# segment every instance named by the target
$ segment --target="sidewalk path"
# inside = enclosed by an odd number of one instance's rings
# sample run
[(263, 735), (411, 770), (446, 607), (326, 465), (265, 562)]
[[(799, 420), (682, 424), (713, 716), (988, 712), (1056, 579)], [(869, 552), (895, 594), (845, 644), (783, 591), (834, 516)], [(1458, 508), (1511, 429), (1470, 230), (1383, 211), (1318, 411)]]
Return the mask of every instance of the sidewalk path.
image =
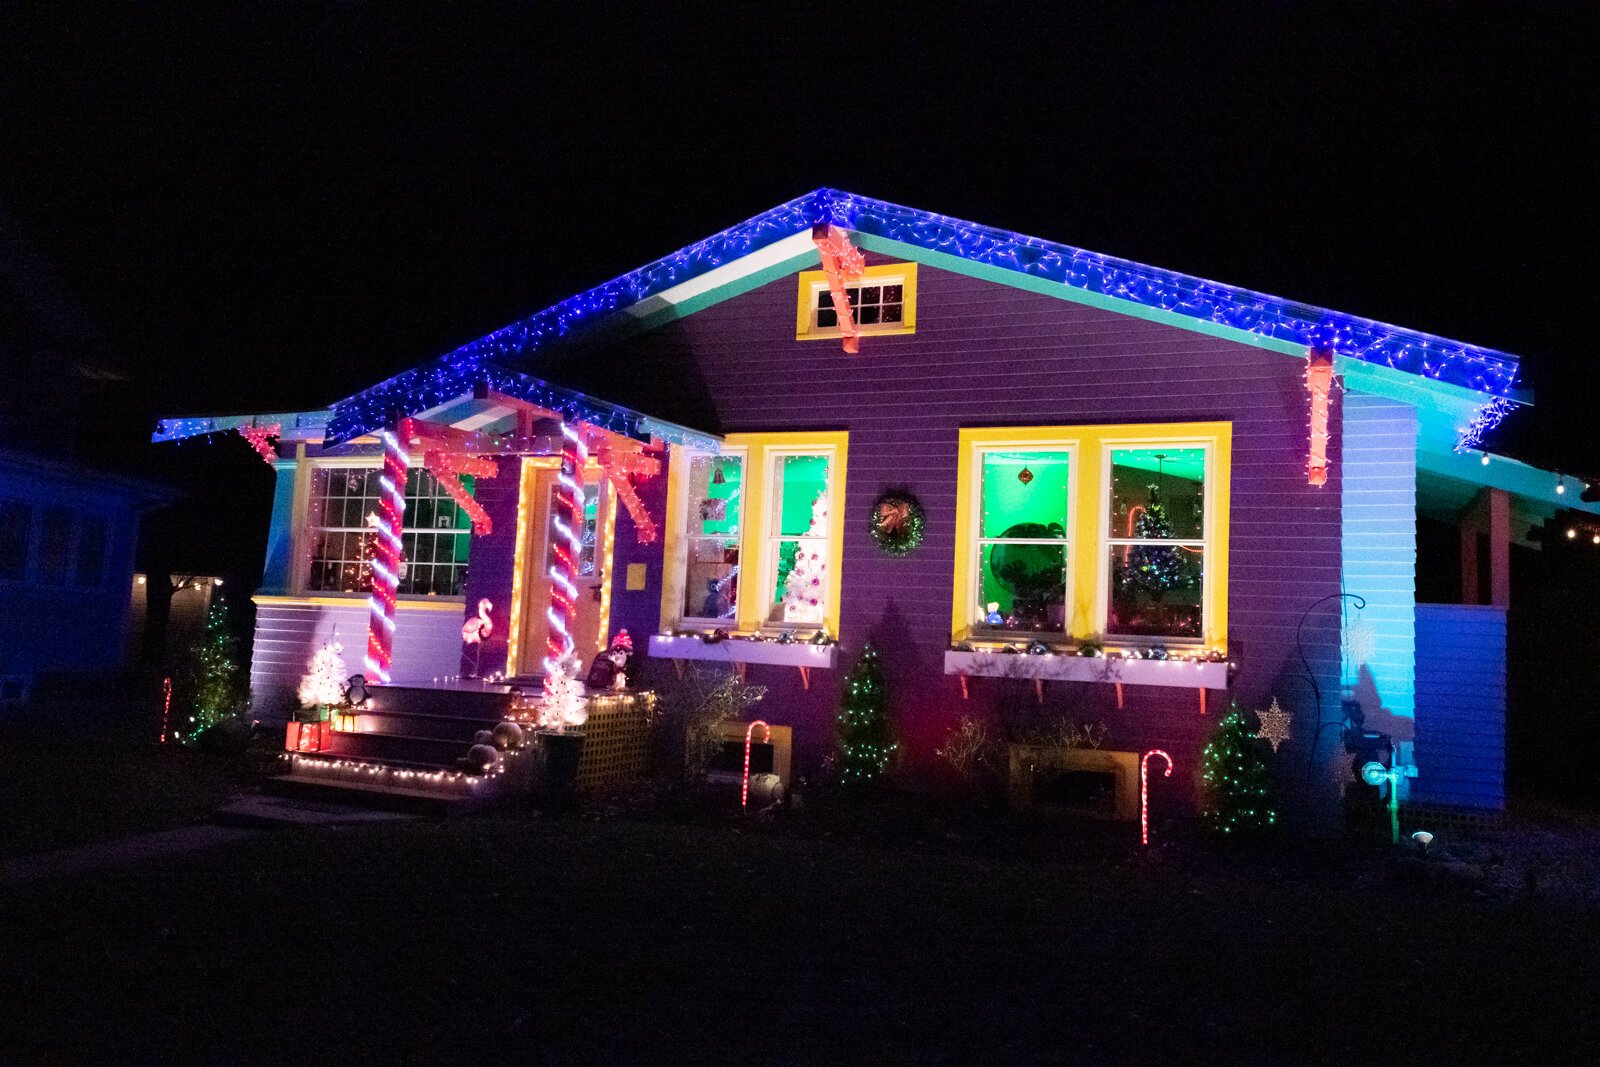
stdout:
[(234, 827), (201, 824), (16, 858), (0, 862), (0, 885), (17, 885), (39, 880), (122, 866), (222, 845), (257, 835), (261, 831)]

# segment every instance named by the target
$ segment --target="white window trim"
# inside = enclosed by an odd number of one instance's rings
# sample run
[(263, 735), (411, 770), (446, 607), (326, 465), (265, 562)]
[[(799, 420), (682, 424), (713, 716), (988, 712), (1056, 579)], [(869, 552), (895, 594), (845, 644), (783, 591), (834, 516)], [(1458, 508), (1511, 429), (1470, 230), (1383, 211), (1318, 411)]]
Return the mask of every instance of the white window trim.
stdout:
[[(1215, 535), (1213, 479), (1216, 474), (1216, 453), (1214, 442), (1208, 439), (1153, 436), (1102, 441), (1101, 481), (1095, 564), (1097, 570), (1095, 611), (1096, 629), (1108, 642), (1127, 647), (1174, 646), (1185, 648), (1206, 646), (1209, 622), (1207, 607), (1212, 603)], [(1111, 515), (1112, 454), (1117, 451), (1163, 448), (1201, 449), (1204, 453), (1202, 538), (1148, 540), (1113, 537), (1109, 531)], [(1114, 547), (1163, 545), (1202, 547), (1202, 582), (1200, 605), (1200, 636), (1125, 635), (1109, 632), (1110, 565), (1109, 550)]]
[(684, 455), (686, 464), (691, 471), (694, 460), (701, 457), (720, 458), (737, 457), (741, 464), (737, 533), (732, 539), (738, 541), (740, 552), (738, 590), (732, 619), (705, 618), (684, 613), (682, 601), (687, 599), (688, 566), (693, 541), (710, 538), (690, 532), (690, 518), (694, 502), (691, 498), (689, 477), (685, 477), (683, 496), (678, 517), (684, 531), (681, 541), (682, 551), (674, 561), (680, 593), (676, 624), (686, 629), (705, 630), (719, 628), (732, 630), (738, 627), (739, 607), (738, 596), (743, 596), (749, 573), (744, 547), (746, 525), (748, 521), (749, 451), (745, 446), (725, 446), (717, 453), (686, 449)]
[[(1064, 598), (1062, 630), (1016, 631), (988, 627), (979, 621), (968, 622), (974, 640), (1010, 640), (1018, 638), (1049, 638), (1060, 641), (1069, 640), (1074, 594), (1072, 578), (1077, 546), (1073, 533), (1077, 516), (1078, 443), (1074, 438), (1046, 444), (987, 442), (976, 445), (971, 466), (971, 499), (977, 503), (972, 511), (969, 543), (972, 547), (967, 569), (969, 585), (978, 611), (984, 608), (981, 571), (985, 546), (1003, 543), (1025, 543), (1060, 544), (1065, 547), (1063, 576)], [(1067, 535), (1058, 542), (1048, 540), (991, 538), (983, 538), (983, 478), (985, 457), (992, 452), (1024, 451), (1066, 454), (1068, 463), (1067, 511), (1064, 526)]]
[[(835, 538), (841, 536), (837, 449), (831, 445), (779, 445), (762, 448), (762, 461), (766, 466), (763, 479), (762, 524), (759, 533), (761, 546), (760, 583), (756, 590), (760, 607), (760, 630), (766, 634), (805, 628), (826, 628), (829, 614), (829, 584), (824, 582), (819, 621), (800, 623), (769, 619), (776, 605), (777, 565), (779, 546), (785, 541), (821, 543), (824, 559), (831, 557), (831, 547)], [(827, 459), (827, 481), (829, 524), (827, 536), (820, 538), (797, 535), (783, 535), (776, 532), (781, 526), (781, 496), (777, 491), (776, 471), (782, 459), (797, 456), (821, 456)]]

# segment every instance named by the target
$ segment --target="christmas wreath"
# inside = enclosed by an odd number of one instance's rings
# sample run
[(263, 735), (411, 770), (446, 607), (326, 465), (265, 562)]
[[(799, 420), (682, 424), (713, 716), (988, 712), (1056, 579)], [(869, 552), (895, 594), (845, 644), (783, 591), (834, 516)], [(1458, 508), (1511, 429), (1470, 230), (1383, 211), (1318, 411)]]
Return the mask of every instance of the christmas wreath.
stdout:
[(890, 492), (879, 497), (871, 511), (869, 527), (874, 542), (883, 550), (893, 556), (904, 556), (921, 544), (925, 525), (925, 514), (919, 502), (909, 494)]

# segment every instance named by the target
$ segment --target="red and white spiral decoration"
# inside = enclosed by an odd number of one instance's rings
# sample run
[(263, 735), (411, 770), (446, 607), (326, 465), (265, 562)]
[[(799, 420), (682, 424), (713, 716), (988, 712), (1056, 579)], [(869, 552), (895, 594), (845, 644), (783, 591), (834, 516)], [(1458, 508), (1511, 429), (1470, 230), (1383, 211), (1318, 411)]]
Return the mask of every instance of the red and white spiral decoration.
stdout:
[(402, 531), (407, 473), (407, 456), (402, 442), (393, 432), (386, 430), (381, 433), (384, 450), (384, 464), (380, 482), (382, 492), (375, 526), (376, 544), (371, 560), (372, 590), (369, 600), (369, 627), (366, 665), (370, 676), (383, 685), (391, 681), (396, 602), (400, 568), (403, 562)]
[(580, 479), (587, 460), (587, 450), (581, 435), (567, 424), (561, 427), (563, 439), (557, 505), (552, 522), (553, 561), (549, 571), (550, 583), (550, 603), (547, 609), (548, 630), (546, 655), (543, 662), (547, 672), (554, 671), (575, 652), (575, 642), (571, 630), (578, 593), (574, 580), (582, 547), (581, 538), (583, 493)]

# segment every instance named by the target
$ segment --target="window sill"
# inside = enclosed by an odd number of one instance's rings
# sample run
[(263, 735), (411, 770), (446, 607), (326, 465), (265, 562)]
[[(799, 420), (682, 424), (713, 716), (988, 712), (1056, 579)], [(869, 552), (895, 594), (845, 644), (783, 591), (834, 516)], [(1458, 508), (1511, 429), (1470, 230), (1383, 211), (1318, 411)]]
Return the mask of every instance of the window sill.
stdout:
[(945, 673), (975, 677), (1006, 677), (1045, 681), (1082, 681), (1206, 689), (1226, 689), (1228, 682), (1228, 664), (1224, 662), (1193, 662), (1178, 660), (1151, 660), (1116, 657), (1087, 657), (1074, 654), (1053, 654), (1039, 655), (946, 651), (944, 663)]
[(689, 660), (830, 669), (836, 664), (837, 644), (813, 645), (798, 641), (789, 645), (747, 638), (732, 637), (710, 644), (698, 637), (652, 635), (649, 640), (649, 651), (651, 656), (677, 660)]

